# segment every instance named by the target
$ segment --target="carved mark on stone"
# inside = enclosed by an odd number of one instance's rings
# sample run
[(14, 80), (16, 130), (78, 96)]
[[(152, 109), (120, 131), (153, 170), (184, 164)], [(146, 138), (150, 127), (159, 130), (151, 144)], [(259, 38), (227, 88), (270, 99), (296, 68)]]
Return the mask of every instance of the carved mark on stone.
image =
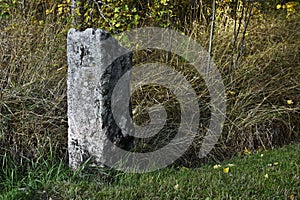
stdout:
[(98, 109), (100, 109), (100, 100), (98, 99), (96, 99), (94, 103), (95, 103), (95, 107)]
[(101, 100), (97, 99), (93, 102), (95, 103), (96, 113), (96, 120), (99, 121), (100, 106), (100, 101)]
[(85, 54), (84, 50), (85, 50), (84, 46), (81, 46), (80, 49), (80, 64), (81, 66), (83, 62), (83, 58)]
[(73, 138), (72, 143), (73, 144), (71, 145), (78, 146), (78, 140), (74, 140)]
[(72, 139), (72, 140), (71, 144), (76, 147), (79, 147), (79, 143), (77, 139)]

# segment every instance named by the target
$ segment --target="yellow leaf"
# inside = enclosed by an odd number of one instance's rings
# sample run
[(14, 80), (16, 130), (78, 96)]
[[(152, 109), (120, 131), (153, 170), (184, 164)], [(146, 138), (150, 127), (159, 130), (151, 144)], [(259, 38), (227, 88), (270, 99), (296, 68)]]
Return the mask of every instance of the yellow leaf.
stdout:
[(167, 5), (167, 0), (161, 0), (161, 4), (166, 5)]
[(229, 173), (229, 169), (231, 168), (227, 167), (223, 169), (224, 174), (225, 173)]
[(87, 23), (88, 23), (91, 18), (90, 16), (86, 16), (84, 19), (84, 22)]
[(233, 91), (229, 91), (228, 93), (232, 95), (233, 95), (237, 94)]
[(286, 7), (287, 9), (294, 8), (296, 6), (295, 2), (288, 2), (287, 4), (286, 2)]
[(49, 9), (46, 10), (46, 15), (50, 14), (51, 12), (51, 10)]
[(221, 167), (221, 165), (217, 164), (213, 166), (213, 169), (217, 169)]
[(175, 190), (178, 190), (179, 186), (179, 184), (176, 184), (174, 187)]
[(266, 179), (269, 178), (268, 174), (265, 174), (264, 176)]
[(274, 162), (273, 165), (275, 166), (279, 164), (278, 162)]
[(292, 100), (287, 100), (287, 104), (290, 105), (294, 103)]
[(295, 197), (292, 193), (289, 197), (290, 200), (295, 200)]
[(63, 7), (58, 7), (58, 14), (62, 14), (63, 12)]
[(244, 151), (243, 151), (245, 155), (250, 155), (251, 153), (251, 151), (250, 151), (245, 147)]
[(74, 10), (74, 11), (77, 16), (81, 16), (81, 14), (78, 7)]
[(282, 8), (281, 7), (281, 5), (279, 4), (275, 7), (278, 9)]

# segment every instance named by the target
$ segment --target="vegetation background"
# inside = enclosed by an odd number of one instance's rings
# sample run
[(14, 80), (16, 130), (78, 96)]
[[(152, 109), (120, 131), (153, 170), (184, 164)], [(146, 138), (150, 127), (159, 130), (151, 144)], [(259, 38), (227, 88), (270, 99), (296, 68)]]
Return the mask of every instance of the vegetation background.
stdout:
[[(66, 36), (69, 29), (75, 25), (77, 29), (84, 29), (88, 27), (94, 27), (106, 30), (113, 34), (134, 28), (153, 26), (175, 29), (191, 37), (208, 50), (213, 10), (211, 0), (196, 1), (178, 0), (141, 0), (135, 1), (129, 0), (77, 1), (76, 8), (72, 9), (71, 0), (38, 0), (34, 1), (14, 0), (0, 0), (0, 143), (1, 179), (5, 179), (5, 171), (19, 165), (16, 174), (27, 174), (32, 163), (37, 163), (43, 158), (48, 158), (51, 151), (51, 159), (67, 163), (67, 109), (66, 88), (67, 70), (66, 47)], [(227, 117), (221, 138), (211, 153), (203, 160), (197, 159), (197, 153), (201, 145), (201, 140), (206, 133), (210, 110), (208, 92), (201, 77), (180, 57), (155, 50), (134, 52), (134, 64), (145, 63), (150, 60), (168, 64), (181, 73), (190, 81), (198, 96), (201, 110), (201, 124), (197, 138), (187, 153), (174, 164), (189, 167), (196, 167), (205, 161), (220, 161), (236, 155), (267, 149), (291, 143), (298, 143), (300, 138), (300, 19), (299, 11), (300, 7), (299, 1), (271, 0), (260, 1), (246, 0), (225, 0), (216, 2), (212, 52), (214, 61), (221, 71), (226, 88), (228, 106)], [(145, 86), (133, 96), (131, 100), (135, 112), (134, 119), (139, 124), (147, 123), (149, 117), (144, 109), (156, 101), (165, 103), (171, 121), (160, 134), (148, 140), (137, 140), (137, 151), (148, 151), (157, 148), (173, 134), (178, 122), (178, 105), (175, 98), (164, 88), (156, 86)]]

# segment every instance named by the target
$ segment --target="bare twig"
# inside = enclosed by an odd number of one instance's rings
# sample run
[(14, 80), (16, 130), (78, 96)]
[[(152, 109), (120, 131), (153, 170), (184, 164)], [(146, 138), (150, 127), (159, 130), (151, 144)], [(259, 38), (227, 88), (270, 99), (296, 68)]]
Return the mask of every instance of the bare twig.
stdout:
[[(240, 57), (241, 57), (243, 51), (245, 40), (245, 39), (247, 28), (249, 24), (252, 14), (253, 4), (249, 7), (248, 5), (246, 12), (246, 15), (244, 19), (244, 28), (241, 41), (241, 44), (240, 44), (238, 53), (235, 63), (237, 66)], [(248, 18), (247, 16), (248, 14)]]
[(74, 26), (75, 24), (75, 11), (76, 5), (75, 4), (76, 0), (72, 0), (71, 3), (72, 4), (71, 7), (71, 13), (73, 20), (72, 22)]
[(212, 16), (211, 29), (210, 34), (209, 49), (208, 65), (206, 71), (206, 73), (209, 73), (211, 64), (211, 59), (213, 55), (212, 50), (213, 42), (214, 26), (215, 17), (216, 7), (216, 0), (214, 0), (213, 3), (213, 8), (212, 6), (213, 10)]
[(237, 48), (237, 44), (238, 38), (240, 31), (242, 20), (244, 16), (244, 7), (243, 5), (241, 15), (238, 21), (237, 23), (237, 15), (239, 4), (239, 0), (237, 0), (235, 5), (234, 18), (234, 36), (232, 44), (232, 49), (230, 62), (229, 73), (231, 73), (234, 68), (235, 70), (236, 66), (234, 60), (234, 56), (236, 52)]

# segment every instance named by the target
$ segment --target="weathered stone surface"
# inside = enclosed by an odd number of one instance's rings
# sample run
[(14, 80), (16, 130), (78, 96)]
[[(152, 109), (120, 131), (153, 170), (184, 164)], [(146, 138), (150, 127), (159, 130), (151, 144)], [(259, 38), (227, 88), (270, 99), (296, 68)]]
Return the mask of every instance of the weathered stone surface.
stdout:
[[(68, 125), (69, 123), (68, 137), (69, 165), (74, 169), (78, 168), (82, 163), (89, 159), (91, 164), (98, 166), (103, 166), (108, 158), (105, 152), (110, 151), (117, 146), (127, 150), (133, 146), (133, 126), (131, 118), (128, 115), (128, 111), (123, 113), (117, 112), (119, 119), (124, 119), (123, 125), (120, 129), (116, 123), (112, 112), (111, 99), (114, 87), (121, 76), (130, 70), (132, 66), (132, 53), (128, 50), (120, 46), (117, 41), (106, 32), (99, 29), (88, 29), (82, 32), (71, 29), (68, 34), (67, 44), (68, 66)], [(129, 76), (124, 77), (128, 79), (127, 83), (123, 84), (120, 92), (118, 98), (122, 99), (129, 100)], [(123, 106), (127, 107), (126, 102)]]

